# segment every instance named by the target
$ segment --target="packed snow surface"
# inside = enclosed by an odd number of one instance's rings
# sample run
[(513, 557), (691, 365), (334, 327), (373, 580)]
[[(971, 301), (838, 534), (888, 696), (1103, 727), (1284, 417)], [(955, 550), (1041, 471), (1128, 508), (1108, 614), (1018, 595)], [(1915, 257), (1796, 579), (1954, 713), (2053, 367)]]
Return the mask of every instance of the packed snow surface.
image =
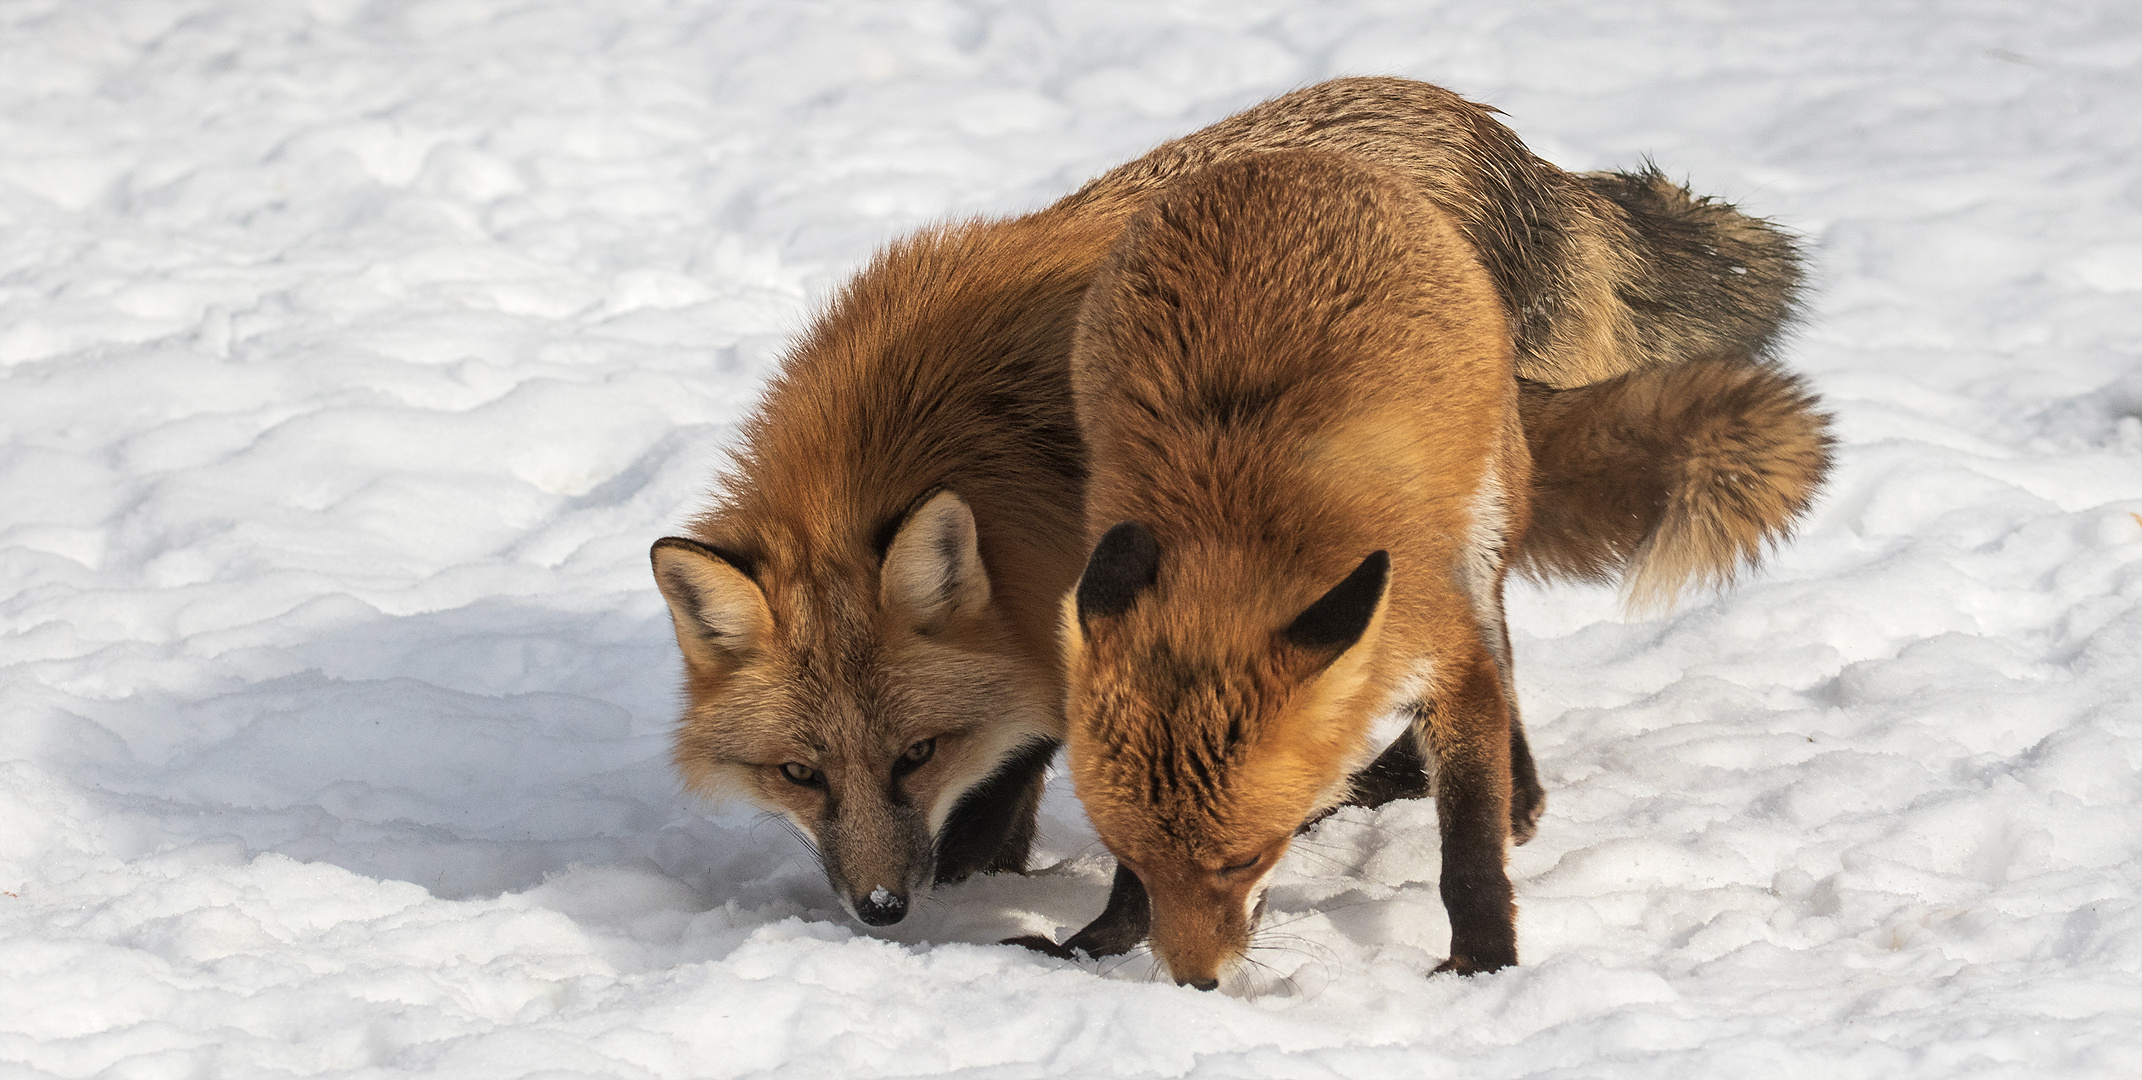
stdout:
[[(0, 5), (0, 1068), (0, 1077), (886, 1077), (2038, 1077), (2142, 1074), (2142, 131), (2142, 9), (2131, 3), (1473, 3), (497, 0), (8, 0)], [(1031, 209), (1154, 144), (1292, 87), (1345, 73), (1403, 73), (1497, 105), (1537, 152), (1570, 169), (1659, 164), (1809, 238), (1817, 287), (1790, 356), (1834, 409), (1840, 468), (1801, 536), (1741, 587), (1638, 621), (1594, 588), (1520, 589), (1513, 599), (1520, 693), (1551, 799), (1537, 838), (1512, 856), (1524, 966), (1481, 977), (1429, 976), (1447, 944), (1431, 805), (1345, 811), (1307, 835), (1277, 872), (1255, 977), (1221, 995), (1155, 979), (1150, 958), (1075, 964), (992, 943), (1012, 933), (1064, 934), (1100, 910), (1110, 866), (1060, 775), (1045, 806), (1039, 872), (949, 887), (888, 932), (846, 918), (805, 850), (777, 823), (684, 796), (665, 759), (680, 666), (645, 551), (695, 510), (786, 339), (875, 246), (934, 219)]]

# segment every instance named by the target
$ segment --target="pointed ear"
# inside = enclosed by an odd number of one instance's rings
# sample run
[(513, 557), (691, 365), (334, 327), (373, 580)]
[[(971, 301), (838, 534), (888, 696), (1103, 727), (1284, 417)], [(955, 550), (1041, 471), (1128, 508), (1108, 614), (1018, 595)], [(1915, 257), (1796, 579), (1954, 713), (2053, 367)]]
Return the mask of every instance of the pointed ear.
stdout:
[(771, 631), (772, 619), (761, 589), (731, 559), (706, 544), (686, 538), (670, 537), (656, 541), (650, 552), (655, 578), (669, 606), (680, 647), (689, 665), (707, 667), (731, 661), (751, 650)]
[(1359, 642), (1386, 607), (1391, 560), (1385, 550), (1373, 552), (1352, 572), (1294, 619), (1279, 635), (1290, 645), (1310, 655), (1321, 670)]
[(1152, 586), (1157, 579), (1160, 551), (1157, 540), (1149, 530), (1132, 520), (1114, 525), (1101, 539), (1092, 554), (1076, 589), (1076, 612), (1081, 622), (1097, 617), (1116, 616), (1130, 609), (1140, 593)]
[(881, 605), (905, 613), (919, 630), (934, 630), (955, 614), (979, 611), (991, 597), (991, 586), (978, 550), (977, 528), (967, 504), (951, 491), (940, 489), (928, 497), (899, 524), (881, 565)]

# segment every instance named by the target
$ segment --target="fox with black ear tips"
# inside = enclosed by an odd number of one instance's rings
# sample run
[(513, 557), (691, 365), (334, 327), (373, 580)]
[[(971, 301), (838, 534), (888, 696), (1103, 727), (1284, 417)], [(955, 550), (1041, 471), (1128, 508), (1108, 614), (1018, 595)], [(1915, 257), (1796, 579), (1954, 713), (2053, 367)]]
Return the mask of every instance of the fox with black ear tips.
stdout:
[[(1337, 155), (1300, 150), (1241, 158), (1179, 181), (1129, 224), (1087, 295), (1072, 356), (1074, 391), (1091, 458), (1086, 519), (1097, 544), (1065, 607), (1070, 769), (1090, 820), (1121, 866), (1122, 891), (1146, 895), (1145, 910), (1120, 895), (1110, 909), (1133, 925), (1148, 916), (1151, 946), (1178, 983), (1215, 989), (1252, 947), (1266, 883), (1301, 825), (1353, 795), (1353, 777), (1372, 755), (1371, 722), (1392, 708), (1410, 711), (1418, 753), (1433, 765), (1443, 853), (1441, 889), (1453, 930), (1447, 970), (1479, 973), (1517, 963), (1513, 902), (1503, 859), (1516, 821), (1531, 826), (1524, 800), (1513, 801), (1513, 710), (1501, 602), (1506, 555), (1523, 537), (1530, 466), (1519, 415), (1510, 326), (1493, 280), (1455, 222), (1393, 173)], [(1105, 921), (1085, 941), (1126, 937)]]
[[(1073, 416), (1068, 359), (1081, 298), (1126, 222), (1177, 179), (1225, 161), (1282, 149), (1323, 149), (1386, 168), (1451, 213), (1482, 255), (1515, 328), (1529, 437), (1544, 447), (1538, 557), (1521, 564), (1548, 576), (1641, 577), (1667, 595), (1685, 579), (1720, 580), (1791, 525), (1827, 461), (1821, 418), (1795, 382), (1766, 362), (1800, 279), (1792, 240), (1769, 225), (1647, 173), (1570, 175), (1533, 156), (1490, 109), (1423, 82), (1348, 77), (1293, 91), (1154, 149), (1031, 215), (933, 226), (888, 246), (835, 295), (787, 354), (718, 484), (714, 506), (652, 552), (685, 663), (686, 696), (674, 760), (695, 793), (743, 798), (790, 821), (818, 847), (836, 895), (863, 922), (898, 921), (930, 883), (1025, 866), (1043, 775), (1064, 723), (1057, 608), (1089, 553), (1081, 526), (1086, 456)], [(1369, 804), (1426, 793), (1422, 758), (1412, 740), (1400, 740), (1354, 785), (1353, 800)], [(1512, 727), (1517, 837), (1528, 835), (1541, 807), (1520, 728)], [(1073, 939), (1088, 951), (1119, 951), (1140, 939), (1141, 896), (1107, 934)], [(1683, 377), (1701, 357), (1719, 357), (1699, 385)], [(1725, 384), (1764, 392), (1697, 398)], [(1501, 483), (1523, 503), (1521, 479)]]
[[(1042, 770), (1058, 746), (1051, 702), (1014, 667), (972, 655), (972, 639), (1001, 635), (970, 509), (955, 493), (939, 489), (896, 522), (878, 574), (879, 596), (858, 598), (883, 615), (872, 640), (810, 608), (822, 595), (779, 588), (779, 557), (753, 556), (678, 537), (657, 542), (652, 558), (684, 650), (694, 703), (723, 701), (722, 723), (684, 730), (677, 758), (695, 787), (738, 792), (781, 813), (816, 844), (833, 890), (855, 919), (875, 927), (897, 923), (933, 885), (981, 870), (1023, 870)], [(971, 699), (935, 683), (953, 679)]]

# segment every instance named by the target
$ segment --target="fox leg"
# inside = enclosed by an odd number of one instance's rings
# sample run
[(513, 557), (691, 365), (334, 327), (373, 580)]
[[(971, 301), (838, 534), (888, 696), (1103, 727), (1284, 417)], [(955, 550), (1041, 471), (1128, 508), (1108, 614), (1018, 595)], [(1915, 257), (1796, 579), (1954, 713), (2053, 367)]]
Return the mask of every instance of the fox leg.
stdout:
[(1442, 847), (1440, 890), (1451, 925), (1450, 958), (1437, 968), (1466, 974), (1491, 971), (1517, 963), (1513, 893), (1504, 863), (1511, 830), (1512, 726), (1500, 676), (1491, 656), (1476, 653), (1472, 658), (1450, 657), (1462, 666), (1435, 707), (1421, 709), (1437, 768), (1436, 798)]
[[(1488, 642), (1498, 681), (1502, 681), (1502, 697), (1510, 714), (1510, 842), (1521, 845), (1540, 829), (1540, 816), (1547, 808), (1547, 790), (1540, 787), (1540, 772), (1532, 760), (1532, 745), (1525, 742), (1525, 726), (1517, 713), (1517, 689), (1510, 676), (1510, 630), (1502, 618), (1502, 588), (1493, 590), (1493, 628), (1484, 628), (1484, 635), (1495, 634)], [(1421, 799), (1435, 791), (1435, 780), (1419, 744), (1429, 738), (1436, 705), (1414, 706), (1414, 721), (1358, 774), (1342, 806), (1382, 806), (1398, 799)]]
[(936, 884), (946, 884), (964, 879), (974, 873), (1024, 872), (1036, 827), (1036, 819), (1048, 765), (1061, 745), (1054, 740), (1034, 740), (1014, 753), (987, 779), (966, 794), (950, 814), (937, 839)]
[(1017, 791), (1004, 807), (1007, 828), (1002, 842), (986, 864), (980, 868), (983, 873), (1024, 873), (1037, 827), (1038, 810), (1045, 783), (1045, 774), (1037, 770), (1018, 787)]
[(1116, 870), (1107, 904), (1099, 917), (1066, 941), (1064, 948), (1081, 951), (1093, 957), (1120, 955), (1147, 939), (1150, 925), (1150, 903), (1142, 882), (1135, 874), (1119, 864)]
[(1119, 864), (1116, 869), (1109, 897), (1103, 913), (1060, 945), (1038, 935), (1006, 939), (1003, 944), (1018, 945), (1061, 959), (1077, 960), (1079, 952), (1093, 958), (1121, 955), (1147, 939), (1150, 925), (1150, 902), (1140, 879), (1132, 872)]
[(1401, 734), (1368, 766), (1352, 776), (1349, 798), (1342, 804), (1374, 808), (1396, 800), (1421, 798), (1431, 794), (1432, 785), (1427, 762), (1421, 751), (1420, 740), (1412, 726)]
[(1496, 668), (1508, 717), (1511, 788), (1510, 797), (1510, 837), (1513, 844), (1522, 845), (1534, 836), (1546, 801), (1517, 705), (1508, 632), (1502, 613), (1502, 596), (1499, 586), (1493, 593), (1494, 625), (1491, 632), (1497, 636), (1489, 642)]
[(1545, 797), (1523, 727), (1513, 707), (1510, 719), (1510, 765), (1511, 769), (1510, 836), (1512, 845), (1523, 845), (1535, 835), (1538, 822), (1544, 811)]
[[(1060, 945), (1036, 934), (1006, 939), (1002, 944), (1017, 945), (1061, 959), (1077, 959), (1080, 952), (1094, 958), (1124, 954), (1148, 938), (1151, 905), (1141, 882), (1134, 873), (1118, 864), (1103, 913)], [(998, 864), (985, 868), (1024, 871), (1047, 765), (1059, 746), (1053, 741), (1030, 748), (1001, 769), (984, 788), (994, 787), (1001, 778), (1023, 786), (1007, 787), (999, 805), (1013, 822), (998, 848)]]
[[(1419, 744), (1426, 736), (1433, 706), (1420, 705), (1415, 724), (1395, 739), (1371, 764), (1353, 776), (1349, 798), (1343, 804), (1374, 808), (1395, 800), (1423, 798), (1433, 794), (1433, 779)], [(1511, 771), (1510, 827), (1512, 844), (1522, 845), (1533, 837), (1544, 808), (1545, 797), (1523, 726), (1512, 709), (1509, 758)]]
[[(1526, 533), (1530, 516), (1521, 499), (1513, 507), (1510, 492), (1528, 490), (1534, 463), (1526, 445), (1521, 409), (1507, 415), (1501, 455), (1490, 460), (1481, 488), (1474, 497), (1474, 531), (1454, 569), (1454, 581), (1472, 609), (1479, 641), (1499, 692), (1495, 727), (1506, 730), (1503, 783), (1508, 815), (1508, 839), (1522, 845), (1534, 835), (1546, 802), (1518, 709), (1514, 678), (1514, 656), (1508, 631), (1503, 593), (1510, 551)], [(1432, 716), (1427, 724), (1417, 720), (1415, 728), (1433, 735)]]

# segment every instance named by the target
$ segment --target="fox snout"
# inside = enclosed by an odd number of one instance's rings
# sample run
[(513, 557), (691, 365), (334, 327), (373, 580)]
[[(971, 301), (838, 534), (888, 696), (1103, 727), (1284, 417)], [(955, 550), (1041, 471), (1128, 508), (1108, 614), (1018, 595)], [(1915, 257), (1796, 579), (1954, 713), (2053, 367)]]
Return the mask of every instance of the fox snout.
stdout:
[(1161, 872), (1142, 874), (1151, 905), (1150, 943), (1176, 984), (1208, 991), (1218, 989), (1221, 978), (1247, 954), (1264, 909), (1263, 874), (1230, 878), (1194, 867), (1177, 875), (1158, 868)]
[(1239, 913), (1205, 898), (1177, 910), (1170, 910), (1156, 896), (1153, 917), (1151, 945), (1176, 984), (1210, 991), (1218, 988), (1221, 976), (1247, 953), (1253, 927)]
[(915, 899), (926, 894), (934, 875), (934, 846), (922, 813), (916, 808), (899, 804), (851, 805), (832, 808), (818, 831), (824, 867), (831, 887), (858, 921), (873, 927), (896, 925), (907, 916)]

